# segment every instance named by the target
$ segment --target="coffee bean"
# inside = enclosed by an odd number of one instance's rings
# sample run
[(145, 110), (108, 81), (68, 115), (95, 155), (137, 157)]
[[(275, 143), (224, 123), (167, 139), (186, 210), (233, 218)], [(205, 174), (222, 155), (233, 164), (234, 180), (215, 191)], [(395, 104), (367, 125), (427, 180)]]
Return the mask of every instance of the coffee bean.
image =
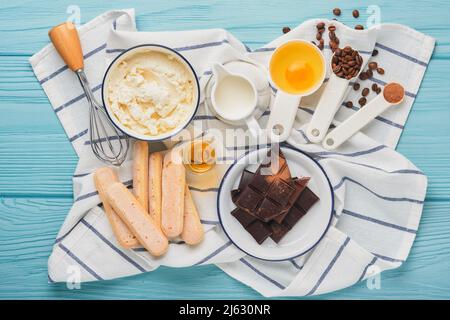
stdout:
[(285, 34), (291, 31), (291, 28), (286, 26), (285, 28), (284, 26), (282, 30), (283, 34)]
[(359, 24), (355, 26), (355, 29), (358, 30), (364, 30), (364, 26)]
[(316, 35), (316, 39), (319, 40), (323, 39), (322, 38), (322, 34), (321, 33), (317, 33)]
[(357, 75), (361, 67), (362, 63), (362, 59), (356, 50), (353, 50), (349, 45), (342, 49), (338, 47), (339, 39), (335, 38), (337, 39), (330, 40), (329, 44), (334, 54), (332, 58), (332, 69), (335, 74), (339, 77), (349, 80)]
[(335, 40), (336, 39), (336, 35), (334, 31), (330, 31), (329, 34), (329, 39), (331, 40)]
[(325, 40), (321, 39), (318, 45), (317, 45), (320, 50), (323, 50), (324, 48), (324, 41)]
[(369, 88), (364, 88), (362, 91), (362, 95), (363, 97), (367, 97), (369, 93)]
[(325, 23), (323, 22), (321, 22), (317, 24), (316, 27), (318, 29), (323, 29), (325, 27)]
[(370, 69), (369, 68), (366, 72), (367, 78), (371, 78), (373, 75), (373, 71)]
[(357, 91), (360, 89), (360, 84), (358, 83), (354, 83), (353, 88), (356, 92)]
[(361, 97), (358, 101), (359, 105), (362, 107), (367, 103), (367, 99), (365, 97)]
[(352, 14), (354, 18), (358, 18), (359, 16), (359, 11), (355, 9), (356, 10), (353, 10)]
[(376, 91), (376, 93), (377, 95), (381, 93), (382, 90), (379, 86)]
[(337, 16), (340, 16), (341, 14), (341, 9), (339, 8), (334, 8), (333, 10), (333, 14)]
[(332, 30), (333, 32), (336, 30), (336, 26), (332, 25), (331, 24), (328, 28), (328, 29), (331, 33)]
[(379, 67), (378, 69), (377, 67), (377, 72), (381, 75), (385, 74), (385, 70), (383, 68)]
[(370, 62), (368, 65), (368, 67), (372, 70), (378, 69), (377, 68), (378, 66), (376, 62)]
[(376, 92), (378, 88), (378, 85), (375, 83), (371, 85), (373, 86), (371, 87), (374, 92)]
[(352, 108), (353, 106), (353, 102), (351, 101), (347, 101), (345, 104), (346, 107), (348, 108)]
[(379, 52), (377, 49), (374, 49), (372, 53), (372, 56), (377, 56)]
[(368, 78), (367, 74), (365, 72), (361, 72), (359, 75), (359, 79), (362, 80), (367, 80)]

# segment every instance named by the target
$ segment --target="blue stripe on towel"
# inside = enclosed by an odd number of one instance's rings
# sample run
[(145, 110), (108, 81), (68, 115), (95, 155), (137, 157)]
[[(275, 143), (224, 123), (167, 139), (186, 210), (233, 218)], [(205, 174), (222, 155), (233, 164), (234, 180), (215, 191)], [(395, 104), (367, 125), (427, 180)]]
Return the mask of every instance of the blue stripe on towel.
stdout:
[(417, 230), (412, 229), (401, 226), (387, 222), (380, 220), (364, 215), (351, 211), (344, 209), (343, 208), (342, 213), (351, 216), (374, 223), (388, 227), (402, 231), (414, 234), (418, 233), (417, 232)]
[[(107, 141), (107, 137), (110, 140), (118, 140), (119, 138), (122, 139), (126, 139), (129, 137), (125, 135), (121, 135), (123, 136), (110, 136), (95, 140), (92, 142), (99, 143)], [(93, 143), (89, 140), (86, 140), (84, 143), (84, 145), (90, 145)]]
[(75, 142), (74, 141), (88, 133), (88, 129), (86, 129), (81, 132), (69, 138), (70, 143), (71, 142)]
[(275, 280), (271, 278), (256, 268), (246, 260), (243, 258), (242, 258), (238, 261), (240, 261), (247, 266), (256, 273), (274, 285), (283, 290), (284, 288), (285, 290), (285, 286), (281, 284)]
[(56, 238), (54, 244), (56, 244), (60, 242), (72, 232), (72, 230), (74, 230), (77, 225), (82, 221), (81, 220), (77, 221), (73, 227), (68, 230), (65, 234), (60, 237)]
[(418, 64), (422, 66), (427, 67), (428, 65), (428, 63), (421, 61), (417, 59), (399, 51), (384, 45), (376, 42), (375, 47), (382, 49), (400, 57)]
[[(82, 195), (77, 198), (76, 198), (74, 202), (80, 201), (91, 197), (94, 196), (98, 195), (98, 191), (94, 191)], [(132, 180), (129, 180), (122, 183), (127, 186), (128, 186), (132, 185)]]
[(423, 204), (423, 200), (420, 200), (403, 197), (390, 197), (381, 195), (371, 190), (359, 182), (354, 180), (351, 178), (344, 176), (341, 180), (337, 185), (333, 187), (334, 192), (335, 191), (341, 187), (345, 181), (349, 181), (353, 183), (358, 185), (371, 193), (379, 198), (387, 201), (402, 202), (402, 201), (420, 204)]
[(223, 245), (196, 263), (193, 265), (199, 265), (204, 263), (220, 253), (221, 252), (230, 246), (232, 243), (233, 242), (229, 241)]
[[(57, 113), (64, 109), (81, 100), (85, 97), (85, 94), (83, 93), (78, 96), (70, 100), (54, 109), (55, 113)], [(100, 84), (92, 88), (93, 93), (94, 92), (99, 90), (102, 86), (102, 84)]]
[(104, 242), (112, 249), (122, 257), (128, 262), (140, 271), (142, 272), (146, 272), (146, 270), (135, 261), (131, 258), (128, 256), (113, 244), (104, 236), (96, 229), (83, 218), (82, 220), (81, 218), (81, 222)]
[[(64, 71), (68, 69), (67, 65), (64, 65), (48, 76), (40, 80), (39, 79), (39, 84), (43, 84), (49, 80), (53, 78)], [(106, 43), (105, 43), (100, 46), (92, 50), (84, 55), (84, 59), (86, 59), (92, 56), (96, 53), (106, 48)]]
[(303, 266), (301, 266), (298, 264), (297, 263), (294, 259), (290, 259), (292, 260), (289, 260), (296, 269), (301, 270), (302, 270)]
[(355, 157), (370, 154), (384, 149), (387, 147), (384, 145), (380, 145), (366, 150), (364, 150), (348, 153), (343, 153), (332, 151), (313, 152), (309, 152), (310, 155), (319, 157), (326, 156), (334, 155), (350, 157)]
[(378, 254), (374, 253), (371, 253), (375, 256), (380, 259), (391, 262), (398, 263), (403, 263), (405, 260), (394, 258)]
[(61, 243), (58, 246), (69, 256), (81, 266), (89, 273), (95, 278), (98, 280), (103, 280), (103, 278), (101, 277), (92, 269), (85, 263), (79, 258), (71, 251)]
[(357, 281), (358, 282), (360, 282), (364, 277), (367, 271), (370, 266), (374, 265), (377, 259), (377, 257), (374, 257), (364, 269), (361, 275)]
[(316, 283), (313, 287), (306, 295), (307, 296), (312, 295), (318, 288), (330, 271), (343, 251), (345, 247), (346, 247), (350, 240), (351, 239), (347, 236), (344, 242), (339, 248), (336, 254), (331, 261), (327, 267), (321, 275)]
[(219, 223), (219, 221), (205, 220), (201, 219), (200, 221), (202, 224), (211, 225), (218, 225)]

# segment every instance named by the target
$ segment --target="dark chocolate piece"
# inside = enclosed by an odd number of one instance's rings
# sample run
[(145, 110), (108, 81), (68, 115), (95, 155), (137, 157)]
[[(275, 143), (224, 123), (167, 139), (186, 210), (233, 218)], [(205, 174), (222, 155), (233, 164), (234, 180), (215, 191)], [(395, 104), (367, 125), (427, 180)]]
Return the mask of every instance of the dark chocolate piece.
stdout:
[[(286, 213), (292, 206), (300, 193), (296, 194), (297, 190), (296, 184), (292, 180), (291, 175), (284, 156), (280, 153), (273, 162), (261, 164), (249, 183), (242, 191), (236, 199), (235, 204), (242, 209), (247, 210), (261, 220), (266, 222), (279, 215)], [(295, 194), (295, 198), (292, 202), (290, 201)]]
[(289, 232), (291, 228), (287, 225), (284, 224), (280, 224), (274, 221), (270, 222), (272, 233), (270, 236), (272, 239), (273, 240), (277, 243)]
[(233, 203), (236, 201), (241, 191), (238, 189), (233, 189), (235, 190), (231, 190), (231, 196)]
[(306, 212), (294, 206), (291, 209), (288, 213), (283, 221), (283, 223), (291, 228), (306, 214)]
[(242, 190), (249, 184), (252, 179), (254, 175), (254, 173), (245, 169), (242, 174), (239, 184), (238, 189)]
[[(292, 195), (289, 201), (290, 204), (294, 203), (294, 205), (296, 201), (303, 192), (305, 188), (308, 188), (306, 186), (310, 179), (309, 177), (303, 177), (299, 179), (297, 178), (293, 178), (294, 183), (296, 187), (296, 190)], [(284, 219), (289, 212), (289, 209), (288, 211), (273, 218), (276, 222), (281, 224)], [(293, 207), (292, 205), (291, 208)]]
[(295, 206), (301, 209), (305, 212), (309, 212), (308, 211), (319, 199), (319, 197), (315, 194), (309, 188), (305, 188), (305, 189), (300, 195), (297, 199), (295, 203)]
[(263, 243), (272, 233), (272, 232), (271, 228), (264, 223), (258, 220), (256, 220), (248, 226), (247, 227), (246, 229), (253, 237), (258, 243), (259, 244)]
[(237, 208), (230, 213), (241, 223), (241, 225), (245, 228), (253, 222), (257, 220), (256, 218), (245, 211), (241, 209)]

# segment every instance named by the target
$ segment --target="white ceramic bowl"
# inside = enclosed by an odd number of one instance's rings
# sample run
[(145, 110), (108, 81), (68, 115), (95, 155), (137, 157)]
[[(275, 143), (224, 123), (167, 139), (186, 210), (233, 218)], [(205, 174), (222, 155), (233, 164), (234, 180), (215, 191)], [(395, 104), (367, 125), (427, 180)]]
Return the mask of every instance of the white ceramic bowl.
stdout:
[[(127, 135), (140, 140), (151, 141), (159, 141), (167, 139), (175, 135), (185, 128), (192, 120), (198, 108), (200, 101), (200, 89), (197, 76), (193, 68), (184, 56), (172, 49), (161, 45), (151, 44), (146, 44), (133, 47), (126, 50), (116, 57), (111, 63), (107, 69), (102, 84), (102, 100), (108, 115), (114, 125)], [(194, 92), (194, 99), (192, 111), (180, 125), (172, 130), (159, 135), (152, 136), (150, 135), (145, 135), (134, 131), (122, 124), (117, 118), (108, 103), (107, 94), (107, 85), (112, 72), (122, 61), (135, 54), (141, 51), (148, 51), (148, 50), (165, 53), (171, 56), (187, 68), (186, 70), (190, 71), (192, 78), (195, 83), (196, 89)]]

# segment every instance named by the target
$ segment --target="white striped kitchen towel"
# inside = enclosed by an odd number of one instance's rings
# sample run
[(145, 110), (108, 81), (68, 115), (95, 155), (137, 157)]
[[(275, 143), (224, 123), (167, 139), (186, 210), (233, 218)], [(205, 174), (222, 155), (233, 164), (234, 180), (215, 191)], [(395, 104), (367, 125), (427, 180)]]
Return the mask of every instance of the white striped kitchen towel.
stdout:
[[(69, 71), (50, 44), (31, 58), (30, 63), (80, 159), (74, 177), (74, 204), (58, 234), (48, 264), (49, 282), (65, 282), (74, 266), (80, 270), (81, 281), (87, 281), (117, 278), (154, 270), (159, 266), (184, 267), (205, 264), (216, 264), (228, 274), (253, 288), (265, 296), (300, 296), (321, 294), (349, 286), (375, 273), (398, 267), (406, 260), (418, 229), (426, 191), (427, 177), (404, 157), (394, 150), (405, 124), (434, 47), (433, 39), (409, 28), (398, 25), (384, 25), (365, 31), (356, 31), (334, 22), (338, 26), (337, 33), (342, 45), (348, 44), (361, 51), (365, 63), (374, 60), (386, 69), (386, 75), (366, 80), (367, 86), (374, 82), (381, 85), (394, 80), (403, 83), (408, 93), (405, 103), (384, 114), (335, 152), (327, 151), (304, 140), (303, 125), (308, 119), (318, 95), (305, 98), (299, 109), (296, 124), (289, 143), (313, 156), (324, 167), (334, 188), (335, 204), (333, 222), (325, 237), (316, 247), (302, 257), (282, 262), (268, 262), (249, 257), (233, 246), (220, 227), (215, 206), (221, 173), (206, 186), (199, 187), (192, 178), (188, 181), (206, 231), (206, 240), (196, 247), (190, 247), (180, 242), (170, 244), (170, 249), (164, 257), (155, 259), (143, 249), (125, 250), (118, 245), (102, 209), (92, 181), (91, 170), (102, 165), (91, 154), (88, 138), (88, 105), (74, 75)], [(244, 57), (266, 63), (275, 46), (289, 38), (314, 39), (317, 20), (308, 21), (260, 49), (252, 51), (225, 30), (217, 29), (171, 32), (136, 32), (133, 10), (107, 12), (87, 23), (79, 28), (86, 61), (86, 72), (98, 97), (106, 63), (125, 49), (138, 44), (155, 43), (175, 48), (191, 62), (199, 77), (204, 98), (204, 86), (211, 73), (210, 66), (212, 62), (223, 62)], [(194, 120), (209, 127), (228, 128), (205, 111), (203, 102)], [(258, 146), (245, 142), (225, 146), (234, 157)], [(126, 161), (119, 171), (120, 179), (127, 185), (132, 185), (130, 161)], [(357, 110), (342, 108), (335, 120), (340, 121)], [(381, 52), (375, 57), (370, 57), (374, 47)], [(267, 111), (261, 120), (262, 126), (267, 119)], [(325, 55), (330, 56), (330, 49), (325, 47)], [(222, 171), (227, 166), (216, 166)]]

